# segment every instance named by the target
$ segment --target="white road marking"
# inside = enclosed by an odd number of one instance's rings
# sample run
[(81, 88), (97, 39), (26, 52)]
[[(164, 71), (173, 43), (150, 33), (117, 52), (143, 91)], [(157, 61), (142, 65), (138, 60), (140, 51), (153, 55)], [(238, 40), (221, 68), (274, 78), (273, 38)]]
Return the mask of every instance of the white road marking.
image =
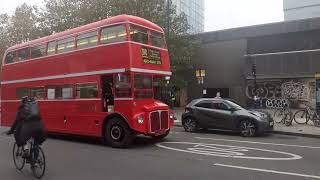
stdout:
[(213, 165), (218, 166), (232, 168), (239, 169), (255, 171), (271, 173), (276, 174), (288, 175), (292, 176), (296, 176), (309, 178), (320, 179), (320, 176), (311, 175), (305, 174), (294, 173), (288, 172), (279, 171), (263, 169), (253, 168), (245, 167), (241, 166), (237, 166), (222, 164), (216, 163)]
[[(302, 157), (298, 155), (290, 153), (272, 150), (247, 147), (234, 146), (218, 144), (193, 143), (191, 142), (163, 142), (161, 143), (157, 143), (156, 146), (166, 149), (171, 150), (190, 153), (203, 155), (210, 156), (224, 157), (233, 158), (247, 159), (260, 160), (295, 160), (302, 159)], [(257, 151), (266, 152), (284, 155), (286, 157), (266, 157), (248, 156), (244, 153), (249, 152), (249, 150)], [(186, 149), (180, 148), (176, 148), (167, 146), (164, 144), (192, 145), (191, 146), (184, 148)]]
[(235, 140), (225, 139), (208, 138), (196, 137), (195, 137), (196, 139), (209, 140), (219, 141), (234, 142), (248, 143), (252, 144), (256, 144), (271, 145), (278, 146), (295, 147), (307, 148), (314, 149), (320, 149), (320, 147), (309, 146), (297, 145), (285, 144), (269, 143), (262, 142), (248, 141)]

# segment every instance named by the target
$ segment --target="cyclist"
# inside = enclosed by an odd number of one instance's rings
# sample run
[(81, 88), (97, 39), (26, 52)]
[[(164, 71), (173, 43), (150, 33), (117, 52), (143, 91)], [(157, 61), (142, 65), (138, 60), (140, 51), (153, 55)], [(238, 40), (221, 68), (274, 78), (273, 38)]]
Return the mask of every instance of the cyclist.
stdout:
[(15, 139), (18, 146), (19, 147), (23, 146), (24, 156), (27, 156), (29, 153), (29, 149), (27, 143), (27, 142), (30, 138), (34, 138), (34, 141), (35, 145), (40, 145), (46, 140), (47, 134), (46, 136), (46, 131), (44, 125), (40, 116), (40, 113), (38, 105), (35, 99), (34, 98), (30, 98), (26, 96), (27, 97), (23, 97), (21, 101), (21, 105), (19, 106), (15, 121), (11, 128), (7, 133), (7, 135), (8, 135), (14, 134)]

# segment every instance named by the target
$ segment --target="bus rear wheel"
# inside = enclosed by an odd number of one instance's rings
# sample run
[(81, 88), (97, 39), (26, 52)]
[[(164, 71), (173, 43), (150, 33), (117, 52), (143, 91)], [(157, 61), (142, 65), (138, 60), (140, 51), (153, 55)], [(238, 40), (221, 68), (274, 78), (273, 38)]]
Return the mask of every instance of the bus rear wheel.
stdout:
[(105, 131), (105, 139), (108, 144), (112, 147), (117, 148), (125, 148), (129, 147), (132, 143), (133, 141), (134, 135), (127, 123), (122, 120), (123, 119), (117, 118), (110, 118), (112, 119), (108, 120)]

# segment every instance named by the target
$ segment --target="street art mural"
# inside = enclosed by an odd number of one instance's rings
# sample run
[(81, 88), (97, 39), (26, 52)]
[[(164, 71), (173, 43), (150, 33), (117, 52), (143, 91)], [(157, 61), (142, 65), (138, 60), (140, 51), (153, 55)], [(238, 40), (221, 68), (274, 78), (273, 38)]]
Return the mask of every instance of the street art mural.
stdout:
[(257, 106), (263, 108), (278, 108), (290, 106), (291, 107), (300, 107), (301, 104), (308, 104), (313, 107), (315, 107), (316, 97), (316, 83), (315, 79), (309, 78), (302, 79), (285, 79), (263, 80), (257, 80), (256, 90), (257, 96), (260, 99), (256, 102), (254, 102), (255, 86), (253, 80), (248, 80), (246, 88), (247, 104), (252, 107)]

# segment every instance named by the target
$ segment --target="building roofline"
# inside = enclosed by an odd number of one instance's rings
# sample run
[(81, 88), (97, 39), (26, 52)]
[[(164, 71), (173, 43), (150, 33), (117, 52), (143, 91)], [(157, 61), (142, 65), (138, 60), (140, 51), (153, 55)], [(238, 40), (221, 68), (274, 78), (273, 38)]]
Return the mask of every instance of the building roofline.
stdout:
[(281, 34), (297, 32), (317, 30), (320, 30), (320, 17), (312, 18), (300, 20), (284, 21), (250, 26), (234, 28), (230, 29), (214, 31), (201, 33), (194, 35), (201, 39), (203, 43), (209, 43), (221, 41), (227, 41), (232, 40), (245, 39), (255, 37), (273, 35), (277, 34)]

